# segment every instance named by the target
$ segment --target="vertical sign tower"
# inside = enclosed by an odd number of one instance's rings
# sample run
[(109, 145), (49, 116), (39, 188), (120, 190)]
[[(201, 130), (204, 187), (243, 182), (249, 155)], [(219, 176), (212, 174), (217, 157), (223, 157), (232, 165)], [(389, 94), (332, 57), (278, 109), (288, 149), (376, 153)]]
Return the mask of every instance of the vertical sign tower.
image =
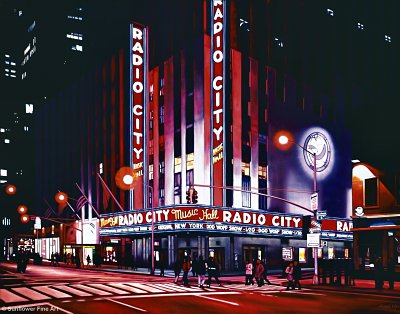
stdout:
[[(212, 160), (211, 165), (211, 181), (213, 186), (225, 186), (225, 153), (224, 140), (225, 136), (224, 132), (225, 124), (225, 74), (225, 35), (226, 23), (225, 18), (226, 4), (225, 0), (211, 0), (211, 110), (212, 122), (211, 120), (212, 129), (211, 139), (212, 151), (211, 156)], [(222, 189), (211, 190), (212, 205), (223, 206), (225, 203), (224, 197), (225, 191)]]
[(146, 129), (147, 125), (147, 110), (148, 106), (147, 93), (148, 60), (147, 49), (147, 42), (148, 32), (146, 27), (133, 22), (130, 26), (130, 81), (130, 113), (131, 117), (130, 126), (130, 156), (131, 166), (134, 170), (134, 176), (133, 189), (130, 194), (130, 210), (135, 209), (140, 209), (146, 207), (145, 201), (147, 197), (148, 192), (146, 187), (147, 183), (147, 173), (148, 168), (147, 164), (146, 135), (148, 133)]

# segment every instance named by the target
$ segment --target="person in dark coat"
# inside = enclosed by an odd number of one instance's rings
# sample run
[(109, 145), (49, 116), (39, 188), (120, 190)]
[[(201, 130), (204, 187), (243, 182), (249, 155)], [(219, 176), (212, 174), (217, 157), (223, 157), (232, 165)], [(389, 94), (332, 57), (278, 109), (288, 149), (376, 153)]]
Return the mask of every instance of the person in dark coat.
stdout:
[(191, 263), (190, 258), (186, 256), (183, 261), (182, 265), (183, 275), (182, 281), (183, 281), (184, 286), (188, 286), (188, 274), (191, 268)]
[(174, 265), (174, 272), (175, 276), (174, 283), (178, 283), (179, 279), (179, 277), (181, 270), (181, 266), (182, 264), (179, 259), (177, 259)]
[(206, 263), (202, 255), (201, 254), (197, 263), (197, 267), (198, 283), (198, 287), (203, 288), (205, 281), (206, 267)]
[(268, 275), (268, 271), (267, 266), (265, 261), (263, 264), (262, 262), (262, 264), (264, 268), (263, 278), (265, 282), (269, 285), (271, 285), (271, 283), (268, 278), (267, 275)]
[(387, 274), (389, 286), (389, 289), (394, 289), (395, 273), (395, 264), (393, 258), (389, 258), (387, 266)]
[(219, 286), (223, 286), (222, 285), (218, 277), (219, 277), (219, 268), (217, 262), (213, 259), (215, 258), (210, 256), (208, 260), (207, 261), (207, 269), (208, 275), (207, 286), (210, 287), (212, 278), (214, 277), (216, 281)]
[(293, 288), (294, 290), (297, 286), (299, 290), (301, 290), (301, 286), (300, 282), (301, 276), (301, 267), (298, 261), (294, 261), (293, 266)]
[(382, 259), (383, 258), (379, 257), (375, 260), (374, 268), (375, 282), (375, 288), (380, 290), (381, 289), (383, 288), (383, 279), (384, 271), (383, 266)]

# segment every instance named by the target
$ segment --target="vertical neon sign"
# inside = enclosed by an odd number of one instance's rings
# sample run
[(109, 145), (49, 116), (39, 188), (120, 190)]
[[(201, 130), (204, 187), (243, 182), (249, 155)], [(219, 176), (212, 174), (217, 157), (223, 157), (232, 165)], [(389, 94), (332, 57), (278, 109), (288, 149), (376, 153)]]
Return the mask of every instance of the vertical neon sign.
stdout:
[(131, 56), (130, 60), (131, 78), (131, 89), (130, 106), (131, 110), (130, 137), (130, 158), (134, 172), (134, 180), (133, 187), (136, 195), (131, 194), (131, 201), (130, 208), (139, 209), (144, 207), (143, 199), (147, 199), (146, 194), (142, 192), (147, 190), (143, 188), (146, 177), (146, 156), (145, 152), (146, 134), (146, 121), (147, 99), (146, 95), (147, 85), (147, 28), (135, 23), (131, 24), (130, 37)]
[[(224, 77), (225, 61), (225, 0), (212, 0), (211, 13), (211, 72), (211, 83), (212, 133), (212, 179), (215, 186), (224, 186), (224, 169), (223, 165), (224, 159), (224, 116), (225, 104), (224, 85), (225, 81)], [(214, 205), (223, 205), (223, 190), (213, 190), (214, 200)]]

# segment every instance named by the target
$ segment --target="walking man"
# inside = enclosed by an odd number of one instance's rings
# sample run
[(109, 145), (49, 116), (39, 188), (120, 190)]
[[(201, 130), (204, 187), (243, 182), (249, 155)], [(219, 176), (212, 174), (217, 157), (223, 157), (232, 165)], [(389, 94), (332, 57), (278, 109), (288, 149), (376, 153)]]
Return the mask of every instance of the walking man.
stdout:
[(208, 276), (207, 286), (210, 287), (212, 278), (214, 277), (216, 281), (219, 286), (223, 286), (222, 285), (218, 277), (219, 274), (217, 273), (219, 272), (218, 265), (215, 261), (213, 257), (210, 256), (207, 262), (207, 266)]

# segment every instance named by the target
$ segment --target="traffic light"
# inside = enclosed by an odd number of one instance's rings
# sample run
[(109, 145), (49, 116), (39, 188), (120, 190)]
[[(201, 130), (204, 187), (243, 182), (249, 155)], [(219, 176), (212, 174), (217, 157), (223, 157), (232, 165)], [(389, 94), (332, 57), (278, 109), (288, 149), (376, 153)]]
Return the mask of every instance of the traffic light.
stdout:
[(192, 188), (189, 188), (186, 192), (186, 196), (187, 204), (191, 204), (192, 202)]
[(192, 197), (192, 203), (194, 204), (198, 203), (198, 194), (196, 190), (194, 189), (193, 188)]

